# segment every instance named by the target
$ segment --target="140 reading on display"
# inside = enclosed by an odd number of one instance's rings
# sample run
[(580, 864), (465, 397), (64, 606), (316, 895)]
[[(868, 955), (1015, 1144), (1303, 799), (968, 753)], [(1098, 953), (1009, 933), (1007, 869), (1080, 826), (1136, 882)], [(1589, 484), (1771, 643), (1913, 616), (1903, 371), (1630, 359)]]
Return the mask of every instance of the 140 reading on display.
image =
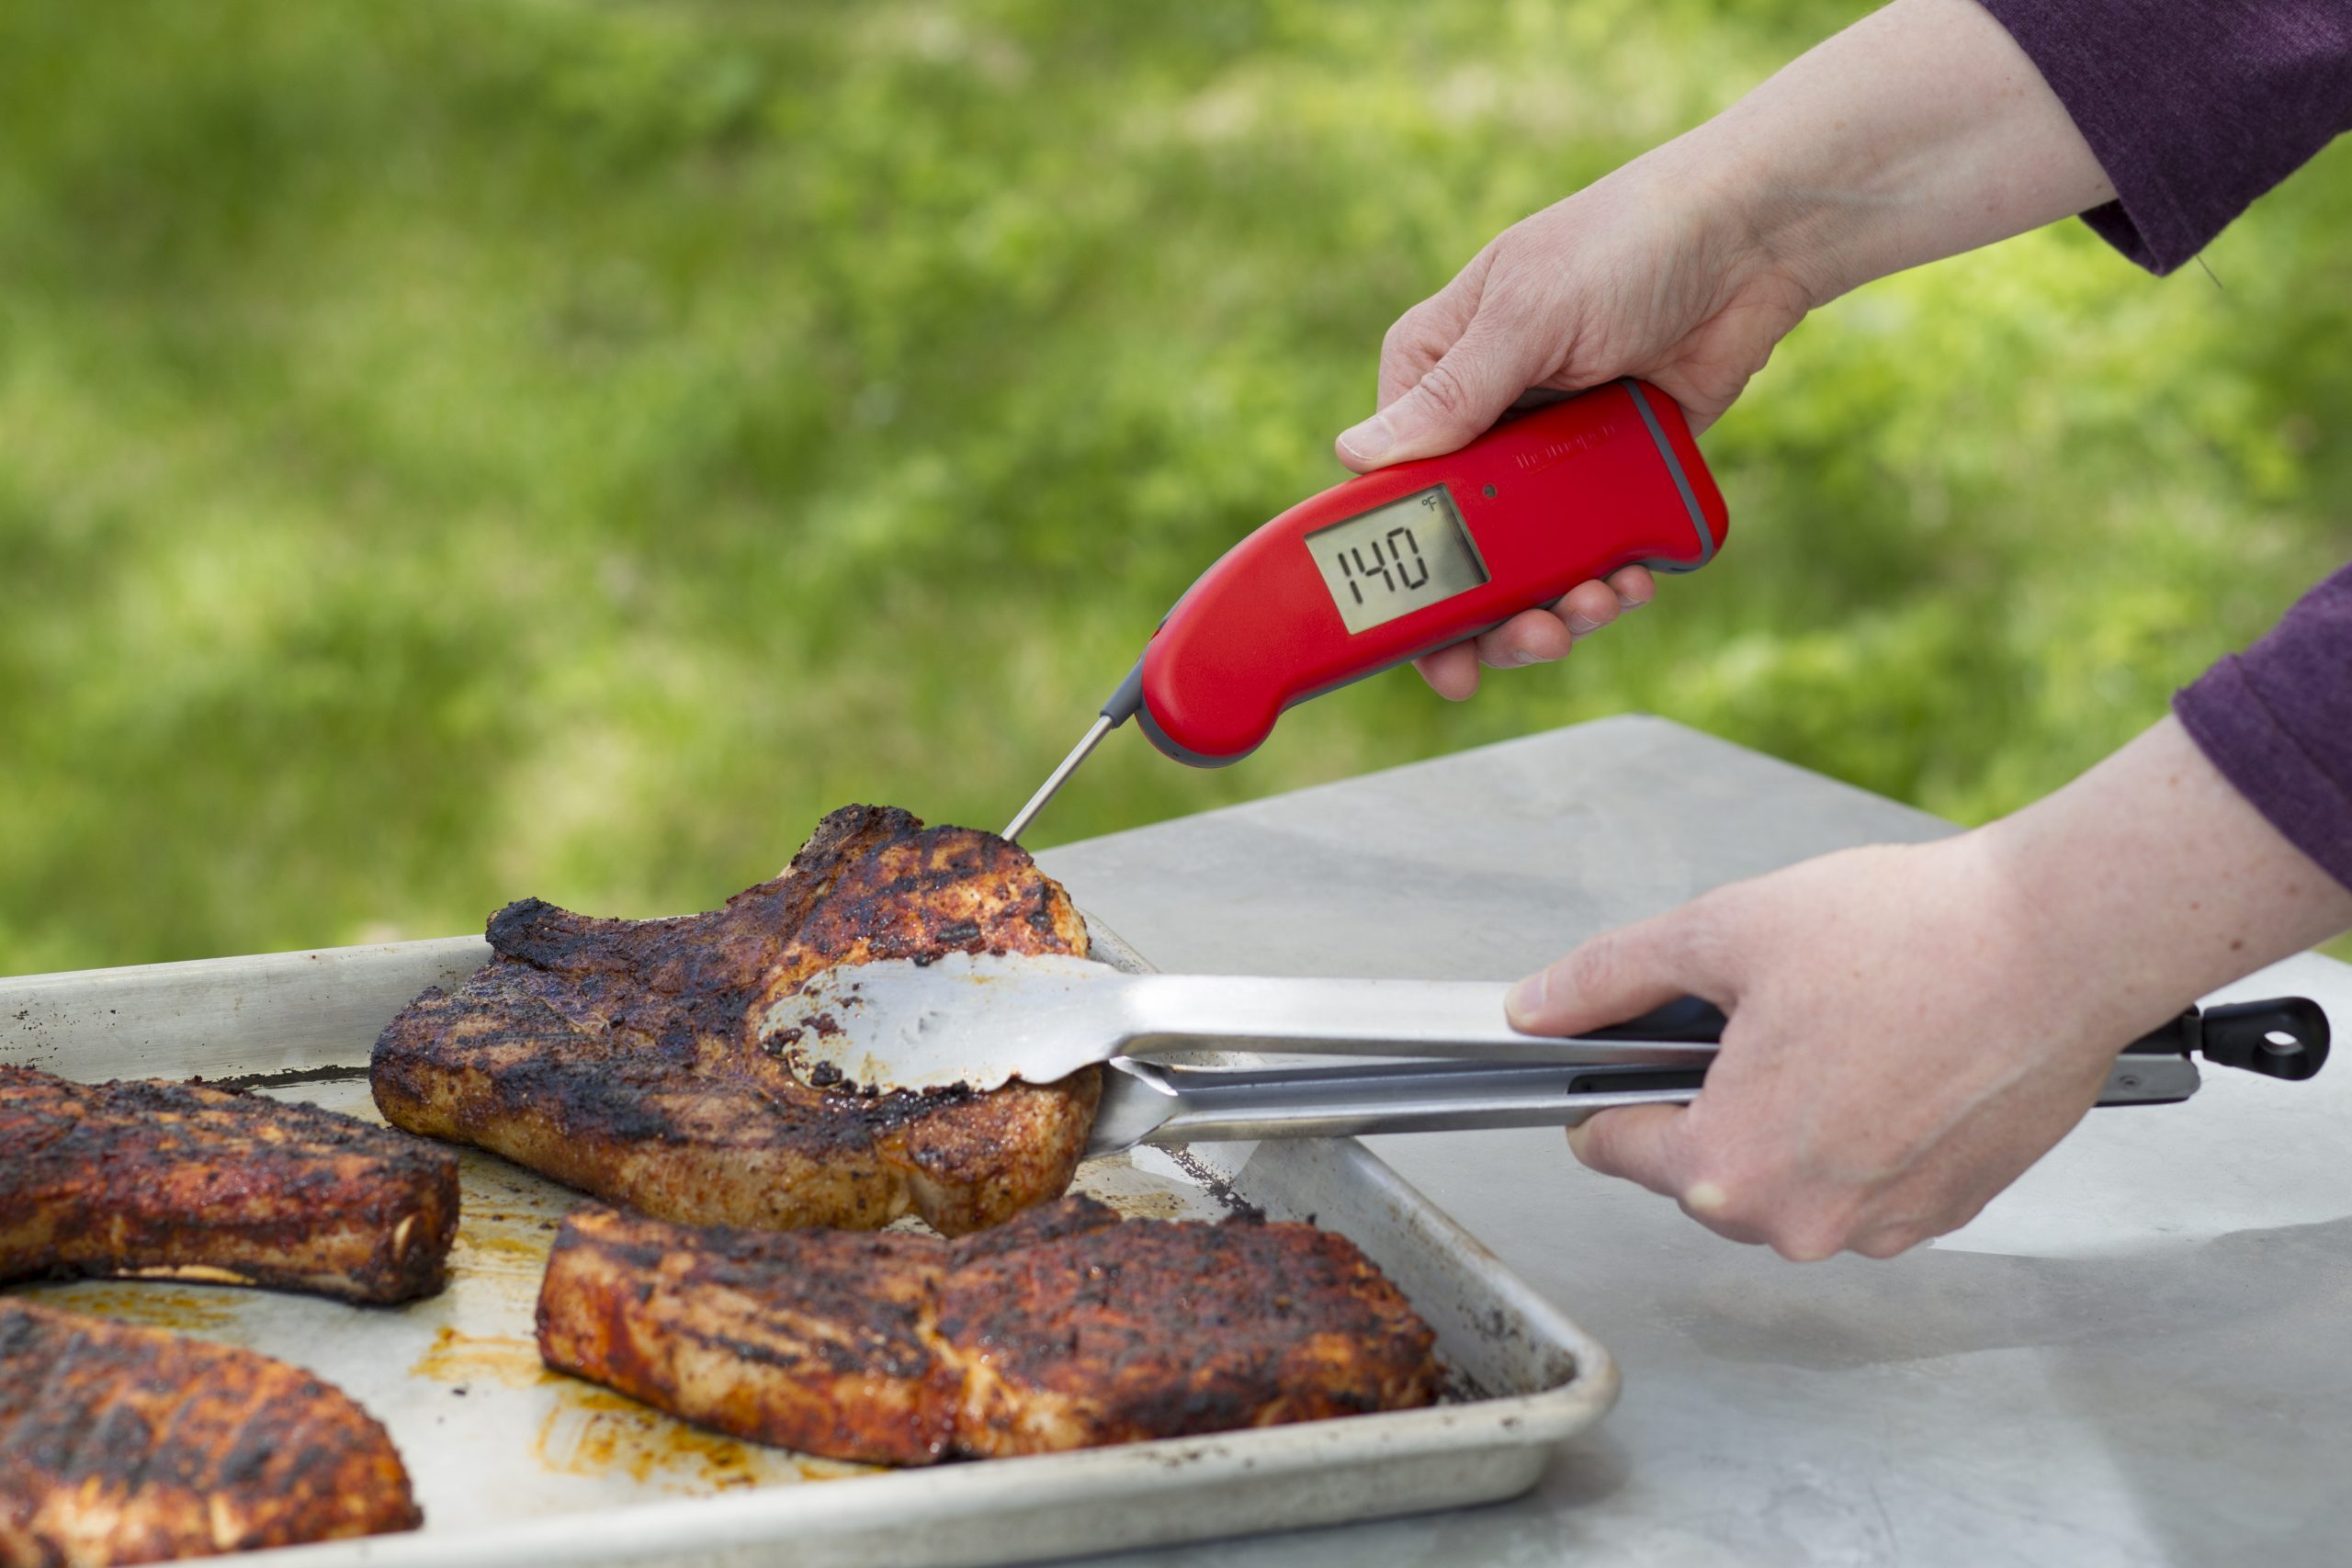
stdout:
[(1349, 634), (1362, 632), (1485, 583), (1489, 579), (1444, 485), (1437, 485), (1304, 536)]

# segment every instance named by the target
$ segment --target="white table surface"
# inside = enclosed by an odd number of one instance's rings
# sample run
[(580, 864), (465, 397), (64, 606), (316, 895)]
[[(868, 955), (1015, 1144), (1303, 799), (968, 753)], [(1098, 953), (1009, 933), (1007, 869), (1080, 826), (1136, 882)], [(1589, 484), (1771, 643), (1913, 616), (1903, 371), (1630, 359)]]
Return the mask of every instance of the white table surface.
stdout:
[[(1368, 1564), (1713, 1563), (2340, 1563), (2352, 1560), (2352, 1062), (2300, 1086), (2211, 1069), (2187, 1106), (2098, 1112), (1965, 1230), (1888, 1263), (1849, 1258), (1802, 1266), (1713, 1238), (1661, 1199), (1580, 1170), (1552, 1131), (1433, 1134), (1373, 1140), (1379, 1153), (1611, 1348), (1625, 1376), (1622, 1404), (1523, 1499), (1485, 1508), (1119, 1557), (1118, 1564), (1365, 1568)], [(1512, 978), (1605, 927), (1667, 908), (1712, 886), (1846, 844), (1928, 838), (1951, 829), (1921, 813), (1667, 722), (1620, 717), (1058, 849), (1040, 857), (1082, 904), (1170, 971)], [(2352, 1029), (2352, 967), (2310, 955), (2273, 967), (2222, 995), (2309, 994)]]

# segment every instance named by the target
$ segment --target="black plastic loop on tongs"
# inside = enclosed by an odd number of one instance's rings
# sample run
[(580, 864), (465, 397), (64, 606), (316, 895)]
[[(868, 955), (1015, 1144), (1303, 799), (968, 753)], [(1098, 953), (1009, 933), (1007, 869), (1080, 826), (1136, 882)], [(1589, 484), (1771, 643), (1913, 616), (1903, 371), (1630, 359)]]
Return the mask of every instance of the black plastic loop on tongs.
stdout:
[(2282, 998), (2209, 1008), (2203, 1011), (2197, 1047), (2209, 1062), (2290, 1081), (2308, 1079), (2317, 1074), (2327, 1061), (2331, 1030), (2325, 1013), (2317, 1003), (2306, 998)]

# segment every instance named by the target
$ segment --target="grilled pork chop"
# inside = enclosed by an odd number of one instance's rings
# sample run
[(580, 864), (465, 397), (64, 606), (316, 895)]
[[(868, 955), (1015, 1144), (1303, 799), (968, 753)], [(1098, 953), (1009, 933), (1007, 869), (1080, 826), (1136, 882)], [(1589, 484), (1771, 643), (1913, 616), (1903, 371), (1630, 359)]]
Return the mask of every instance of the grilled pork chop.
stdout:
[(962, 951), (1085, 955), (1086, 929), (1066, 895), (1017, 845), (971, 829), (929, 828), (900, 809), (849, 806), (828, 816), (784, 874), (702, 915), (639, 921), (591, 919), (531, 899), (504, 908), (488, 924), (495, 958), (453, 993), (429, 988), (394, 1020), (376, 1043), (370, 1077), (377, 1104), (396, 1126), (486, 1147), (559, 1180), (655, 1216), (692, 1223), (876, 1229), (911, 1211), (950, 1235), (981, 1228), (1065, 1190), (1085, 1145), (1100, 1091), (1099, 1068), (1049, 1085), (868, 1097), (809, 1087), (758, 1039), (764, 1009), (826, 967)]
[(591, 1206), (564, 1221), (543, 1280), (537, 1322), (543, 1360), (730, 1435), (830, 1457), (912, 1466), (948, 1458), (1037, 1453), (1427, 1404), (1436, 1396), (1433, 1336), (1393, 1284), (1345, 1237), (1300, 1224), (1125, 1221), (1092, 1198), (1071, 1196), (955, 1243), (906, 1233), (772, 1232), (680, 1226)]
[(416, 1529), (422, 1522), (404, 1467), (382, 1427), (347, 1396), (300, 1369), (257, 1353), (0, 1299), (0, 1564), (43, 1568), (153, 1562)]
[(0, 1280), (43, 1276), (136, 1276), (301, 1290), (365, 1303), (396, 1303), (441, 1290), (459, 1207), (457, 1159), (447, 1150), (315, 1107), (199, 1085), (145, 1079), (85, 1086), (30, 1067), (0, 1066)]

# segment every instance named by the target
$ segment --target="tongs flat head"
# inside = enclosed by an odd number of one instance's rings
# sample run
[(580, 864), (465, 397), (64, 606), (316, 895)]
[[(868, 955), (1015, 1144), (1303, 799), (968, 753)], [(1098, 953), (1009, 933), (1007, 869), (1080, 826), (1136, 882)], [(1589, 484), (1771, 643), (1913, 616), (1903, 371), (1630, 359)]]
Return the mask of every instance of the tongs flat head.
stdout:
[(766, 1010), (758, 1031), (762, 1045), (814, 1087), (920, 1090), (960, 1085), (975, 1089), (992, 1089), (1017, 1077), (1035, 1083), (1051, 1082), (1111, 1055), (1123, 1037), (1119, 982), (1128, 977), (1097, 962), (1056, 955), (1001, 956), (954, 953), (933, 961), (890, 960), (823, 971)]

